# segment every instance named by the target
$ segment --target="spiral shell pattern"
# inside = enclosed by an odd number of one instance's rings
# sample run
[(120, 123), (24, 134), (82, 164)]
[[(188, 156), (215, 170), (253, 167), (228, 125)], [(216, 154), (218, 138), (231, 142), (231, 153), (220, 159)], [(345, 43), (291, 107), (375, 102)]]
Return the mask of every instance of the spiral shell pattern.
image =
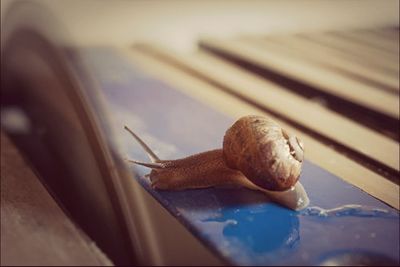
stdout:
[(229, 167), (240, 171), (252, 182), (258, 186), (265, 189), (275, 191), (281, 191), (286, 190), (295, 185), (300, 176), (303, 158), (303, 143), (296, 137), (290, 135), (285, 131), (275, 122), (265, 117), (257, 116), (245, 116), (238, 120), (226, 131), (223, 142), (223, 156), (226, 163)]

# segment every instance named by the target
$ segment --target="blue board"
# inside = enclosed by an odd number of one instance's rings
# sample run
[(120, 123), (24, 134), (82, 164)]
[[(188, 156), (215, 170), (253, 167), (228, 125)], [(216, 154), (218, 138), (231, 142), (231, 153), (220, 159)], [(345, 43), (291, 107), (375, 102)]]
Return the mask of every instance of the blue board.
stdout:
[[(355, 263), (371, 259), (376, 262), (399, 264), (399, 213), (385, 204), (323, 169), (305, 160), (301, 180), (309, 195), (310, 205), (330, 209), (343, 205), (354, 204), (362, 205), (361, 211), (353, 208), (327, 216), (318, 216), (313, 209), (297, 212), (287, 209), (269, 201), (264, 194), (246, 189), (213, 188), (197, 190), (176, 191), (157, 191), (152, 189), (144, 175), (149, 173), (149, 169), (132, 166), (136, 179), (174, 216), (213, 251), (231, 264), (242, 265), (316, 265), (334, 262)], [(109, 110), (109, 121), (113, 136), (130, 158), (147, 161), (145, 154), (128, 133), (123, 130), (125, 123), (133, 129), (164, 159), (172, 159), (215, 148), (221, 147), (223, 134), (235, 119), (227, 117), (140, 70), (140, 66), (123, 57), (118, 50), (107, 48), (83, 49), (80, 54), (96, 78)]]

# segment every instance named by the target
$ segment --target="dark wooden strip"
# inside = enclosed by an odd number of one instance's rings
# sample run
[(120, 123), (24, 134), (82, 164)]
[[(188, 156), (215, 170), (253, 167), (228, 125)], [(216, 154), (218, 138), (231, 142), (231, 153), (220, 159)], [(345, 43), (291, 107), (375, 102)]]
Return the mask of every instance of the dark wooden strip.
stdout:
[(48, 192), (28, 164), (23, 160), (22, 156), (6, 134), (2, 130), (1, 135), (1, 260), (1, 266), (26, 265), (73, 265), (112, 266), (111, 262), (98, 248), (65, 214)]

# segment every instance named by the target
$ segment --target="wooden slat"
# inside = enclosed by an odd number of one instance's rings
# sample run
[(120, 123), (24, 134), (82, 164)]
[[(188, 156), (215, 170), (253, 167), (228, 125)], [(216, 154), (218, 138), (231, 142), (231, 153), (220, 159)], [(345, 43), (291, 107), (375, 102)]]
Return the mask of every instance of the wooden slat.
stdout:
[(382, 52), (389, 53), (394, 56), (399, 56), (399, 43), (394, 40), (390, 40), (382, 38), (377, 37), (376, 35), (370, 32), (360, 32), (352, 31), (348, 32), (348, 31), (344, 32), (342, 31), (340, 32), (332, 32), (332, 34), (351, 40), (353, 40), (357, 42), (366, 46), (369, 46), (382, 51)]
[(375, 29), (359, 30), (362, 32), (366, 31), (371, 33), (376, 34), (374, 35), (381, 38), (385, 38), (387, 40), (391, 40), (397, 42), (399, 42), (399, 35), (398, 31), (397, 33), (391, 30), (389, 30), (386, 28), (373, 28)]
[(382, 38), (389, 39), (387, 40), (392, 40), (396, 42), (399, 42), (399, 32), (397, 32), (393, 30), (386, 28), (380, 28), (376, 29), (372, 29), (368, 31), (375, 33), (374, 34)]
[(139, 50), (134, 49), (125, 51), (126, 58), (132, 59), (135, 64), (143, 68), (150, 73), (170, 84), (182, 92), (195, 98), (210, 106), (210, 107), (235, 118), (249, 114), (257, 114), (269, 116), (276, 121), (283, 127), (299, 136), (303, 140), (306, 145), (306, 158), (338, 176), (390, 205), (399, 209), (399, 186), (385, 179), (381, 176), (365, 167), (349, 159), (332, 148), (321, 143), (316, 140), (311, 136), (302, 132), (276, 117), (251, 105), (244, 102), (228, 93), (222, 91), (216, 87), (205, 81), (188, 74), (187, 72)]
[(347, 53), (351, 57), (357, 57), (363, 60), (367, 64), (373, 64), (385, 70), (389, 73), (393, 75), (398, 75), (399, 71), (399, 62), (394, 56), (381, 53), (376, 49), (367, 48), (364, 46), (354, 42), (350, 42), (342, 38), (338, 38), (337, 36), (326, 34), (312, 34), (308, 35), (298, 35), (299, 37), (311, 39), (311, 40)]
[(355, 75), (367, 81), (374, 81), (381, 84), (386, 88), (395, 92), (399, 92), (399, 77), (395, 77), (384, 73), (378, 72), (377, 69), (370, 65), (360, 64), (352, 60), (339, 51), (320, 44), (315, 42), (311, 42), (306, 39), (299, 38), (293, 35), (287, 35), (283, 36), (273, 36), (263, 39), (257, 38), (261, 42), (276, 42), (287, 48), (288, 53), (294, 54), (296, 56), (305, 58), (317, 63), (323, 64), (330, 67)]
[(204, 41), (208, 46), (224, 51), (268, 69), (271, 69), (283, 75), (302, 82), (317, 88), (321, 91), (334, 95), (367, 108), (386, 115), (395, 119), (399, 119), (399, 102), (398, 98), (387, 92), (377, 90), (373, 87), (355, 81), (341, 76), (296, 59), (279, 52), (279, 46), (269, 45), (270, 50), (257, 47), (245, 40), (224, 41), (213, 39), (209, 39)]
[(376, 56), (386, 60), (388, 63), (392, 63), (398, 68), (396, 59), (395, 55), (391, 52), (375, 46), (362, 40), (355, 37), (352, 33), (347, 32), (331, 31), (326, 32), (315, 35), (317, 39), (321, 38), (324, 39), (326, 38), (338, 45), (339, 43), (341, 47), (347, 50), (351, 53), (358, 52), (363, 52), (368, 54), (372, 56)]
[(386, 62), (381, 60), (383, 62), (369, 61), (364, 57), (357, 56), (358, 53), (352, 54), (347, 51), (340, 49), (338, 49), (319, 40), (314, 40), (306, 36), (298, 35), (292, 35), (297, 39), (301, 40), (304, 43), (311, 46), (311, 48), (316, 46), (321, 47), (329, 54), (331, 53), (336, 56), (343, 59), (351, 61), (360, 66), (365, 66), (363, 67), (368, 68), (377, 73), (390, 77), (397, 80), (399, 79), (398, 73), (392, 70), (388, 71), (385, 65)]

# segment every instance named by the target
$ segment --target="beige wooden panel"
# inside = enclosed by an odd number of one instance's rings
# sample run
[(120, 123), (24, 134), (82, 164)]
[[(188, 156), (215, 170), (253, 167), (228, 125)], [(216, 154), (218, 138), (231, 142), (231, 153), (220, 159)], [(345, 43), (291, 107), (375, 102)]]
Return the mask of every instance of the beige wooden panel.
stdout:
[[(323, 38), (327, 38), (333, 42), (334, 39), (339, 45), (339, 43), (345, 48), (352, 52), (354, 51), (357, 52), (362, 51), (372, 55), (378, 56), (392, 63), (397, 63), (396, 60), (395, 55), (391, 52), (376, 46), (366, 42), (367, 38), (362, 39), (358, 37), (356, 33), (354, 34), (349, 31), (328, 31), (324, 33), (318, 34), (318, 38), (322, 37)], [(359, 33), (360, 35), (363, 33)]]
[(189, 69), (194, 70), (202, 75), (227, 87), (234, 92), (240, 95), (247, 97), (268, 109), (283, 115), (306, 127), (350, 148), (398, 171), (399, 169), (399, 156), (400, 150), (397, 142), (371, 130), (331, 111), (307, 99), (303, 98), (249, 72), (244, 71), (240, 68), (204, 53), (190, 54), (177, 54), (166, 50), (160, 47), (148, 47), (149, 51), (165, 56)]
[(399, 186), (391, 182), (372, 171), (340, 154), (332, 148), (319, 142), (312, 137), (296, 129), (273, 116), (251, 105), (244, 102), (228, 93), (222, 91), (201, 79), (195, 77), (182, 70), (138, 50), (133, 49), (124, 51), (124, 55), (132, 60), (136, 66), (139, 66), (156, 77), (170, 84), (175, 88), (188, 95), (231, 117), (236, 118), (244, 115), (253, 114), (257, 114), (271, 117), (283, 127), (299, 136), (304, 141), (306, 148), (306, 158), (311, 161), (379, 199), (398, 209), (399, 209)]
[(313, 34), (311, 35), (298, 35), (304, 38), (308, 38), (314, 41), (343, 51), (349, 54), (349, 56), (356, 56), (363, 59), (366, 63), (373, 64), (385, 69), (389, 72), (394, 74), (398, 74), (399, 70), (399, 64), (398, 60), (395, 56), (384, 53), (380, 53), (379, 50), (373, 48), (369, 48), (355, 42), (350, 41), (333, 35), (325, 34)]
[(328, 52), (326, 53), (331, 53), (335, 56), (354, 63), (355, 64), (360, 65), (382, 75), (388, 76), (394, 79), (399, 80), (399, 75), (397, 71), (387, 69), (386, 65), (386, 61), (380, 60), (378, 63), (376, 60), (370, 59), (364, 57), (360, 57), (357, 53), (353, 54), (341, 49), (338, 49), (320, 40), (313, 40), (307, 36), (299, 35), (292, 35), (295, 37), (311, 47), (310, 51), (313, 46), (317, 46), (322, 47)]
[(333, 33), (344, 38), (348, 38), (349, 40), (353, 40), (365, 45), (368, 46), (374, 47), (381, 50), (382, 50), (382, 52), (393, 54), (391, 55), (399, 57), (399, 43), (394, 40), (390, 40), (378, 37), (374, 34), (370, 32), (363, 32), (348, 31), (344, 32), (337, 32)]
[(209, 46), (217, 48), (263, 67), (274, 70), (284, 75), (313, 86), (321, 90), (334, 95), (369, 108), (377, 112), (385, 114), (395, 119), (399, 119), (399, 99), (388, 92), (376, 90), (374, 87), (359, 83), (326, 70), (321, 69), (311, 64), (307, 64), (300, 60), (295, 59), (283, 53), (279, 53), (279, 45), (275, 46), (271, 45), (266, 49), (254, 46), (246, 40), (223, 41), (215, 39), (209, 39), (204, 42)]
[(265, 39), (257, 38), (261, 42), (276, 42), (288, 48), (288, 52), (297, 56), (309, 59), (316, 62), (337, 68), (341, 70), (361, 76), (380, 83), (384, 85), (389, 89), (395, 92), (399, 92), (399, 77), (397, 77), (380, 72), (375, 68), (365, 64), (360, 64), (352, 60), (339, 51), (315, 42), (312, 42), (306, 39), (299, 38), (294, 35), (287, 35), (283, 36), (271, 36)]

